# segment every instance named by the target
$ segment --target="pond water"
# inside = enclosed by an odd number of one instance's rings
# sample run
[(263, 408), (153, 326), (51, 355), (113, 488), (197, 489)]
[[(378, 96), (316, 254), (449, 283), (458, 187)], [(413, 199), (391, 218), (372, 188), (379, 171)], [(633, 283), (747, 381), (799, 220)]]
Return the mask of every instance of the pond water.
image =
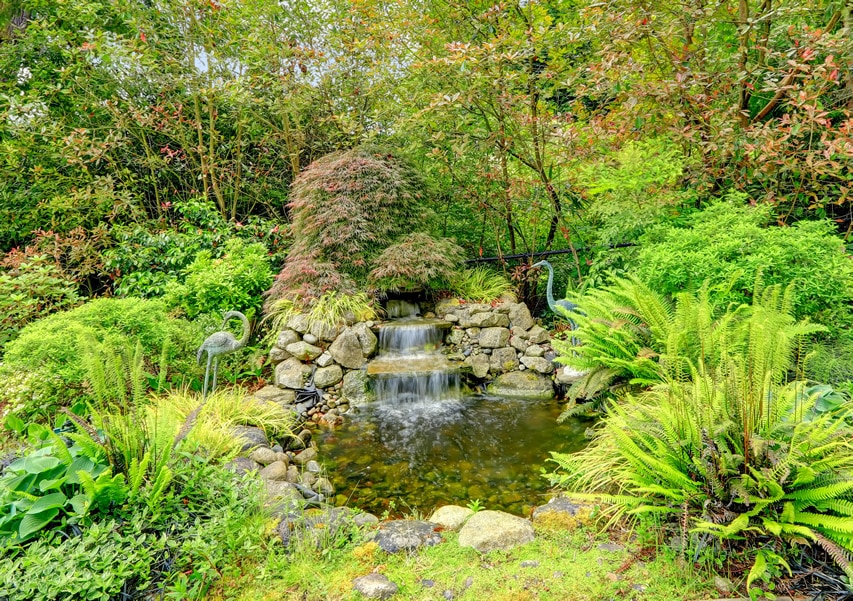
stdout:
[(502, 510), (518, 515), (527, 515), (533, 507), (547, 501), (549, 486), (539, 469), (551, 470), (549, 451), (570, 452), (583, 448), (588, 442), (583, 433), (593, 424), (590, 420), (578, 418), (559, 424), (555, 423), (560, 410), (556, 401), (524, 400), (478, 395), (452, 399), (411, 399), (367, 404), (356, 413), (349, 413), (343, 427), (318, 433), (316, 439), (336, 490), (337, 502), (379, 514), (387, 510), (391, 515), (411, 512), (415, 509), (426, 515), (442, 504), (464, 505), (477, 499), (484, 508)]

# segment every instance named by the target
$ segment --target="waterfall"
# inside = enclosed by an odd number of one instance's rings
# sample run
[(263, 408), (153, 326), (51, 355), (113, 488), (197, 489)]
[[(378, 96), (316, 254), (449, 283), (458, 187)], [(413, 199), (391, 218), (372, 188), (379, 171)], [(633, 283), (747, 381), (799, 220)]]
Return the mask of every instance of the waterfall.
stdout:
[(448, 362), (441, 352), (442, 332), (433, 320), (406, 318), (384, 325), (379, 331), (379, 356), (368, 365), (367, 372), (372, 378), (377, 401), (381, 404), (429, 405), (449, 400), (457, 400), (461, 397), (459, 373)]

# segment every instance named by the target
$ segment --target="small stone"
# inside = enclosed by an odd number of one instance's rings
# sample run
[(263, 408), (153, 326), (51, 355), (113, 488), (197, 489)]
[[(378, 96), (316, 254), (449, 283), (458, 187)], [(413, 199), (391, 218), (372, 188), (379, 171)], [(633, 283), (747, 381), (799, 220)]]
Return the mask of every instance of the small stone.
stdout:
[(324, 351), (315, 361), (316, 365), (321, 368), (326, 367), (335, 362), (331, 355), (328, 351)]
[(462, 527), (463, 523), (474, 513), (470, 508), (453, 505), (446, 505), (436, 510), (429, 519), (430, 522), (438, 524), (449, 530), (455, 531)]
[(314, 473), (305, 471), (301, 474), (299, 483), (310, 489), (317, 481), (317, 477)]
[(309, 447), (303, 451), (298, 454), (294, 456), (294, 462), (299, 465), (306, 465), (310, 461), (316, 459), (318, 455), (317, 451), (313, 447)]
[(441, 535), (435, 531), (435, 525), (429, 522), (413, 520), (393, 520), (382, 524), (372, 537), (384, 551), (391, 553), (402, 551), (412, 551), (422, 546), (434, 546), (442, 541)]
[(233, 430), (235, 438), (242, 439), (244, 443), (241, 449), (244, 452), (259, 446), (268, 446), (269, 442), (265, 433), (260, 428), (249, 426), (236, 426)]
[(321, 471), (321, 467), (319, 463), (314, 460), (310, 460), (305, 463), (305, 469), (310, 472), (314, 473), (318, 473)]
[(378, 517), (370, 513), (360, 513), (354, 516), (353, 521), (358, 526), (362, 526), (378, 524), (379, 521)]
[(276, 365), (281, 362), (289, 358), (291, 355), (284, 350), (276, 346), (273, 346), (269, 353), (269, 362), (274, 365)]
[(719, 593), (724, 596), (730, 596), (735, 590), (734, 586), (731, 581), (724, 577), (719, 575), (716, 575), (713, 580), (714, 580), (714, 585), (718, 592)]
[(447, 589), (443, 591), (443, 596), (445, 600), (451, 601), (454, 599), (454, 595), (452, 590)]
[(288, 466), (284, 462), (276, 461), (263, 468), (260, 473), (262, 479), (275, 481), (287, 481)]
[(304, 314), (298, 314), (289, 318), (287, 324), (288, 328), (290, 328), (301, 334), (308, 333), (310, 322), (308, 315)]
[(247, 457), (237, 457), (226, 464), (224, 467), (228, 470), (238, 474), (243, 474), (247, 472), (259, 470), (261, 466)]
[(624, 551), (624, 546), (618, 544), (612, 543), (605, 543), (598, 545), (598, 549), (603, 551), (612, 552), (620, 552)]
[(375, 573), (372, 573), (353, 579), (353, 585), (356, 590), (366, 597), (373, 599), (378, 599), (383, 600), (391, 597), (398, 592), (398, 586), (382, 574)]
[(542, 346), (536, 345), (531, 344), (531, 345), (527, 347), (525, 351), (525, 355), (529, 357), (542, 357), (544, 354), (544, 349)]
[(319, 340), (315, 335), (308, 333), (303, 336), (303, 340), (307, 343), (312, 345), (316, 345), (319, 341)]
[(452, 323), (456, 323), (459, 322), (459, 317), (453, 313), (448, 313), (444, 315), (443, 319), (448, 322)]
[(516, 369), (519, 364), (516, 352), (512, 347), (505, 347), (504, 348), (494, 349), (492, 352), (490, 364), (490, 371), (498, 373), (510, 372)]
[(300, 334), (292, 329), (285, 329), (279, 333), (275, 346), (279, 347), (281, 349), (285, 349), (289, 345), (299, 341), (301, 338)]
[(321, 493), (327, 496), (333, 495), (335, 491), (334, 487), (328, 479), (323, 477), (317, 479), (314, 487), (317, 492)]
[(549, 374), (554, 371), (554, 367), (552, 363), (541, 357), (535, 357), (523, 356), (520, 361), (527, 367), (539, 373), (545, 374)]
[(287, 470), (285, 480), (291, 483), (297, 483), (301, 482), (299, 470), (295, 465), (290, 465)]
[(423, 588), (433, 588), (435, 585), (435, 581), (430, 579), (424, 579), (420, 581), (420, 583)]
[[(288, 453), (281, 451), (283, 452), (277, 452), (276, 455), (276, 461), (281, 461), (289, 465), (290, 461), (290, 457), (286, 454)], [(275, 445), (278, 446), (280, 445)]]
[(529, 341), (522, 338), (518, 336), (511, 336), (509, 342), (510, 346), (511, 346), (519, 351), (524, 352), (530, 345)]
[(272, 451), (276, 452), (277, 453), (281, 453), (285, 450), (283, 448), (280, 444), (276, 444), (271, 447)]
[(540, 326), (535, 326), (529, 330), (528, 335), (528, 340), (533, 344), (538, 344), (545, 343), (550, 341), (550, 336), (546, 330)]
[(311, 370), (308, 366), (301, 363), (298, 359), (292, 357), (277, 365), (275, 371), (275, 382), (277, 386), (285, 388), (298, 389), (304, 387), (307, 378), (310, 374)]
[(311, 361), (321, 355), (324, 350), (305, 341), (289, 344), (285, 350), (293, 356), (301, 361)]
[(277, 453), (268, 447), (259, 447), (250, 453), (249, 458), (258, 463), (264, 466), (271, 464), (277, 460)]
[(343, 380), (343, 369), (338, 365), (331, 365), (327, 367), (322, 367), (316, 370), (314, 376), (314, 383), (318, 388), (325, 389)]
[(521, 561), (520, 566), (523, 568), (534, 568), (539, 567), (540, 563), (539, 561), (531, 560), (523, 560), (525, 561)]

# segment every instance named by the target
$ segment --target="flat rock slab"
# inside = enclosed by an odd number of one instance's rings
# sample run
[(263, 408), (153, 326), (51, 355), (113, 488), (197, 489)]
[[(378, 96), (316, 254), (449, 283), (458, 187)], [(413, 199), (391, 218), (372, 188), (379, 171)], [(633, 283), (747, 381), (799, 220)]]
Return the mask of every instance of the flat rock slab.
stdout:
[(353, 579), (353, 588), (366, 597), (373, 599), (387, 599), (396, 594), (398, 590), (398, 586), (384, 575), (376, 573), (373, 573)]
[(498, 376), (494, 382), (488, 386), (488, 392), (495, 395), (516, 398), (527, 398), (545, 400), (551, 400), (555, 394), (551, 378), (528, 371), (526, 372), (510, 372)]
[(456, 531), (460, 529), (464, 523), (474, 513), (470, 508), (453, 505), (446, 505), (436, 510), (429, 519), (430, 522), (440, 525), (449, 530)]
[(469, 518), (459, 533), (458, 544), (464, 547), (472, 547), (481, 553), (485, 553), (495, 550), (507, 550), (534, 540), (535, 536), (533, 527), (530, 521), (504, 512), (485, 510), (476, 513)]
[(432, 546), (442, 542), (442, 536), (435, 530), (436, 525), (430, 522), (414, 520), (395, 520), (383, 523), (373, 536), (373, 540), (386, 552), (393, 553), (404, 551), (413, 551), (422, 546)]

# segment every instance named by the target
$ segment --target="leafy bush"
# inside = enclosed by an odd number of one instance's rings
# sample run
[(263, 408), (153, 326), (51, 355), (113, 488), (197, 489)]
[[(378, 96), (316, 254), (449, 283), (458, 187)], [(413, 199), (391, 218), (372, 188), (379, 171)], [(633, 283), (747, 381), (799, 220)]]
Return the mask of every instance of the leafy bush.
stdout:
[(53, 312), (72, 307), (80, 301), (74, 282), (67, 278), (56, 265), (43, 255), (30, 256), (15, 268), (4, 272), (0, 271), (0, 348), (18, 335), (19, 331), (29, 323)]
[(381, 290), (407, 290), (428, 289), (436, 290), (450, 288), (457, 275), (464, 258), (464, 251), (449, 239), (438, 240), (425, 233), (416, 232), (406, 236), (384, 249), (380, 255), (373, 260), (374, 269), (369, 274), (370, 282)]
[(103, 447), (85, 434), (70, 433), (66, 435), (75, 443), (69, 447), (53, 432), (44, 427), (30, 426), (30, 437), (36, 444), (34, 449), (8, 466), (0, 479), (0, 549), (27, 541), (49, 526), (59, 524), (63, 526), (77, 524), (90, 513), (105, 512), (112, 504), (124, 502), (127, 492), (123, 474), (112, 475)]
[[(661, 383), (637, 395), (630, 395), (611, 405), (590, 447), (572, 455), (552, 453), (559, 470), (551, 475), (552, 481), (583, 497), (611, 503), (613, 515), (659, 515), (694, 533), (706, 533), (729, 540), (775, 537), (790, 541), (812, 540), (822, 546), (846, 568), (845, 553), (853, 550), (853, 449), (849, 442), (852, 433), (847, 420), (853, 410), (849, 405), (830, 410), (817, 404), (826, 391), (807, 389), (804, 382), (787, 382), (788, 374), (799, 367), (793, 360), (805, 334), (811, 329), (806, 323), (795, 323), (788, 304), (775, 287), (762, 294), (764, 301), (722, 316), (713, 327), (704, 327), (691, 334), (700, 345), (692, 358), (681, 354), (678, 361), (691, 367), (686, 377), (671, 377), (661, 362), (657, 364)], [(686, 321), (708, 324), (702, 304), (680, 308), (698, 314)]]
[(179, 307), (190, 319), (205, 313), (223, 313), (229, 310), (238, 310), (251, 315), (261, 308), (263, 292), (269, 288), (272, 282), (272, 275), (266, 251), (262, 244), (248, 244), (239, 239), (231, 239), (226, 242), (225, 252), (221, 258), (215, 259), (209, 251), (200, 251), (185, 272), (183, 283), (172, 283), (166, 286), (165, 302), (172, 307)]
[(491, 302), (504, 296), (513, 294), (513, 285), (503, 275), (480, 265), (472, 269), (466, 269), (452, 281), (452, 291), (461, 298), (473, 302)]
[(194, 358), (194, 351), (202, 337), (196, 326), (186, 321), (169, 317), (163, 302), (154, 300), (101, 298), (89, 302), (72, 310), (51, 315), (24, 328), (18, 338), (7, 345), (3, 369), (12, 372), (28, 370), (38, 373), (35, 396), (17, 391), (18, 400), (23, 399), (29, 404), (21, 410), (24, 416), (38, 413), (48, 416), (53, 406), (73, 400), (86, 393), (86, 371), (83, 359), (83, 346), (90, 340), (121, 349), (127, 340), (138, 340), (147, 359), (146, 368), (155, 372), (155, 362), (167, 368), (172, 382), (179, 382), (197, 373)]
[(673, 224), (664, 224), (650, 230), (640, 241), (640, 250), (629, 270), (659, 292), (672, 295), (685, 290), (697, 290), (706, 280), (713, 286), (729, 284), (715, 299), (722, 303), (749, 303), (753, 292), (753, 285), (759, 275), (767, 285), (795, 283), (793, 304), (796, 317), (810, 316), (816, 321), (836, 328), (850, 320), (850, 303), (853, 298), (853, 264), (847, 256), (842, 243), (833, 233), (834, 225), (827, 221), (802, 221), (791, 227), (768, 226), (770, 215), (768, 207), (741, 206), (742, 197), (731, 196), (727, 201), (722, 201), (688, 217), (683, 228)]

